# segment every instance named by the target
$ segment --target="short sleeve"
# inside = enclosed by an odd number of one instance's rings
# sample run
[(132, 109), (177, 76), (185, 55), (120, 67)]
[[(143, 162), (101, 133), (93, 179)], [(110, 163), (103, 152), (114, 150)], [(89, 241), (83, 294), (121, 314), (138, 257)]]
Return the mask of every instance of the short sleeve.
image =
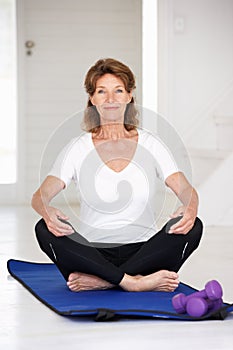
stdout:
[(150, 135), (149, 140), (149, 147), (156, 164), (156, 169), (158, 176), (161, 180), (165, 181), (167, 177), (179, 171), (178, 167), (174, 158), (170, 150), (169, 149), (163, 142), (160, 138), (156, 136)]
[(64, 147), (56, 159), (50, 171), (49, 171), (48, 175), (54, 176), (60, 179), (64, 182), (66, 187), (67, 187), (73, 179), (76, 182), (77, 177), (76, 174), (74, 161), (75, 157), (75, 145), (76, 139), (72, 139), (71, 142)]

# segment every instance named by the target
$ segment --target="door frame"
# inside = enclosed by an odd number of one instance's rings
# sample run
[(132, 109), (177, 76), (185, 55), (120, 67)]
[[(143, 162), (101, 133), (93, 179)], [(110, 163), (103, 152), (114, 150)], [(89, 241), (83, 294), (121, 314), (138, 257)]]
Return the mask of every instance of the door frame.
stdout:
[(24, 104), (25, 98), (25, 78), (24, 80), (25, 71), (24, 67), (25, 63), (25, 59), (24, 38), (25, 40), (24, 31), (25, 16), (24, 5), (24, 0), (16, 0), (16, 9), (17, 31), (17, 108), (18, 116), (17, 139), (18, 150), (17, 163), (17, 169), (18, 173), (17, 180), (18, 178), (16, 191), (17, 197), (16, 204), (21, 204), (25, 203), (26, 199), (25, 194), (25, 172), (26, 168), (25, 149), (25, 108)]

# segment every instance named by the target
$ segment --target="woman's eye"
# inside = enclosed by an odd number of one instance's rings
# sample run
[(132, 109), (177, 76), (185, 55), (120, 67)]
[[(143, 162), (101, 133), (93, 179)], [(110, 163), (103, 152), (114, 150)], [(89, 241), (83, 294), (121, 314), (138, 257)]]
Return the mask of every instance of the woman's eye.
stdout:
[(117, 89), (116, 92), (119, 93), (123, 93), (123, 90), (121, 89)]
[(98, 93), (99, 94), (103, 94), (104, 92), (104, 90), (98, 90), (97, 94)]

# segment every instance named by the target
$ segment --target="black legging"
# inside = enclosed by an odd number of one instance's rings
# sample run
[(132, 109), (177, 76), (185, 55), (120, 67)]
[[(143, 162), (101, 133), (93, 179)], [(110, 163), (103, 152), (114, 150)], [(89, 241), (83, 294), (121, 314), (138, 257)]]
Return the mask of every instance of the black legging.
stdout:
[(198, 246), (202, 235), (203, 224), (197, 217), (193, 227), (186, 235), (178, 234), (168, 234), (169, 227), (181, 218), (172, 219), (156, 234), (146, 242), (142, 242), (122, 245), (113, 247), (98, 247), (98, 245), (92, 244), (76, 232), (69, 236), (56, 237), (48, 229), (42, 218), (36, 225), (36, 234), (40, 247), (57, 266), (66, 280), (71, 272), (81, 272), (98, 276), (103, 279), (115, 285), (119, 284), (125, 273), (132, 275), (146, 275), (164, 269), (177, 272), (185, 261)]

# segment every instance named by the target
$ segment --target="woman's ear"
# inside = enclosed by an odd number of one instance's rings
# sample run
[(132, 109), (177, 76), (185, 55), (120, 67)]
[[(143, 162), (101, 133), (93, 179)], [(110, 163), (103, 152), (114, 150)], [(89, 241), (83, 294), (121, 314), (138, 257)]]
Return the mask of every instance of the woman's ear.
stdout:
[(130, 103), (132, 100), (132, 96), (133, 98), (132, 93), (133, 92), (129, 92), (128, 95), (128, 99), (127, 103)]
[(89, 104), (92, 105), (93, 105), (92, 96), (89, 96)]
[(130, 92), (129, 95), (129, 99), (128, 103), (132, 102), (133, 96), (132, 92)]

